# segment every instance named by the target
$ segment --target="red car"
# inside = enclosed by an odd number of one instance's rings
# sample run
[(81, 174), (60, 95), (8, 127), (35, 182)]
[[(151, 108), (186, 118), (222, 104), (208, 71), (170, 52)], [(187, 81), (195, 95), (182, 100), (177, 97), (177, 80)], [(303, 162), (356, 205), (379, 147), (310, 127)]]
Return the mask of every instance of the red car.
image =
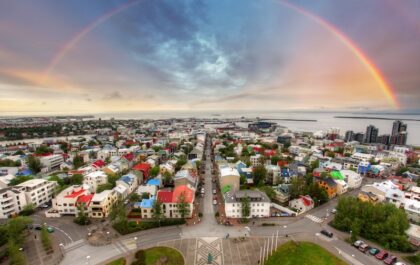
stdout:
[(380, 260), (383, 260), (388, 257), (388, 252), (384, 251), (386, 250), (382, 250), (377, 254), (376, 253), (375, 257)]
[(392, 256), (387, 257), (384, 261), (385, 264), (390, 265), (394, 264), (397, 260), (397, 257), (390, 255)]

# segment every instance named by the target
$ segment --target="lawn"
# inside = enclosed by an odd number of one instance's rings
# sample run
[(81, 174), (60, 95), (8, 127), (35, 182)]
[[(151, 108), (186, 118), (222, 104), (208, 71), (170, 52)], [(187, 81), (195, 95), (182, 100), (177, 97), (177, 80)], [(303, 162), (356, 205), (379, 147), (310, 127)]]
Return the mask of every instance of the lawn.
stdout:
[(325, 249), (315, 244), (308, 242), (297, 242), (289, 241), (278, 248), (268, 260), (265, 264), (268, 265), (275, 265), (279, 264), (286, 265), (297, 265), (295, 264), (304, 265), (346, 265), (346, 263), (335, 256), (331, 253)]
[(405, 260), (411, 263), (416, 265), (420, 265), (420, 254), (418, 254), (416, 255), (404, 257)]
[(168, 263), (165, 264), (168, 265), (184, 265), (184, 259), (181, 253), (176, 250), (172, 248), (164, 247), (154, 247), (149, 249), (138, 251), (136, 254), (136, 256), (138, 264), (151, 265), (155, 265), (156, 263), (160, 258), (160, 257), (164, 256), (168, 258)]
[(125, 265), (126, 263), (126, 262), (125, 258), (120, 258), (118, 259), (113, 261), (107, 264), (108, 265)]

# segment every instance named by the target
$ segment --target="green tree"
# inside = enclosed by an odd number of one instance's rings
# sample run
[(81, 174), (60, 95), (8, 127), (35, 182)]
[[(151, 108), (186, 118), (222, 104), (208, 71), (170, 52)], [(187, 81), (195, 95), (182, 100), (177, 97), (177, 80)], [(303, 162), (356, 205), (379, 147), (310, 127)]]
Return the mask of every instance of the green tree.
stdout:
[(82, 156), (78, 155), (76, 155), (73, 159), (73, 165), (75, 169), (77, 169), (84, 165), (84, 160)]
[(23, 253), (20, 249), (19, 245), (12, 239), (8, 241), (7, 252), (8, 252), (9, 262), (10, 265), (26, 265), (27, 263), (26, 259)]
[(33, 214), (34, 212), (35, 214), (35, 207), (33, 203), (30, 203), (24, 206), (22, 211), (19, 214), (23, 216), (28, 216)]
[(108, 183), (104, 183), (106, 184), (101, 184), (97, 186), (96, 194), (97, 193), (99, 193), (105, 190), (111, 190), (113, 188), (112, 184)]
[(53, 150), (52, 149), (45, 145), (42, 145), (37, 148), (36, 147), (35, 154), (39, 155), (43, 155), (53, 153)]
[(249, 217), (250, 215), (250, 200), (248, 196), (247, 196), (241, 199), (241, 210), (242, 218), (245, 219)]
[(275, 191), (272, 187), (268, 186), (261, 186), (263, 187), (259, 187), (258, 189), (263, 192), (266, 193), (266, 194), (270, 199), (271, 200), (275, 199), (276, 195), (276, 193)]
[(141, 196), (141, 200), (144, 199), (149, 199), (150, 198), (150, 194), (146, 192), (143, 192)]
[(108, 174), (107, 176), (108, 180), (108, 183), (112, 185), (112, 188), (116, 186), (116, 181), (121, 177), (115, 174)]
[(253, 171), (253, 177), (254, 185), (261, 185), (263, 184), (265, 180), (267, 175), (267, 171), (264, 165), (259, 165), (255, 167)]
[(294, 199), (300, 197), (298, 196), (303, 195), (305, 194), (306, 184), (304, 179), (300, 177), (296, 177), (291, 179), (290, 184), (291, 184), (289, 188), (290, 199)]
[(273, 165), (277, 165), (278, 161), (282, 160), (279, 158), (281, 157), (276, 156), (272, 156), (274, 157), (271, 157), (271, 164)]
[(90, 224), (90, 220), (87, 213), (85, 211), (85, 205), (84, 203), (82, 204), (77, 205), (77, 216), (73, 221), (78, 224), (81, 225), (86, 225)]
[(129, 201), (134, 203), (135, 202), (139, 202), (142, 198), (140, 195), (135, 192), (131, 193), (129, 197)]
[(118, 199), (111, 207), (111, 209), (109, 215), (110, 221), (113, 223), (126, 223), (127, 221), (126, 213), (123, 201), (120, 199)]
[(180, 195), (178, 203), (178, 210), (182, 219), (184, 219), (187, 215), (189, 212), (189, 205), (186, 201), (185, 194), (183, 191)]
[(170, 173), (167, 171), (166, 170), (163, 174), (163, 178), (164, 176), (163, 181), (164, 185), (170, 185), (172, 183), (173, 179), (171, 173)]
[(155, 177), (159, 174), (160, 170), (160, 167), (158, 166), (154, 166), (150, 171), (150, 175), (153, 177)]
[(185, 165), (187, 162), (186, 158), (182, 157), (181, 158), (177, 160), (175, 167), (175, 168), (177, 171), (181, 169), (183, 165)]
[(33, 179), (33, 176), (20, 176), (16, 177), (10, 181), (9, 185), (11, 186), (15, 186), (20, 184), (26, 181)]
[(39, 159), (39, 158), (36, 157), (32, 155), (30, 155), (29, 157), (28, 155), (27, 162), (28, 166), (31, 171), (36, 174), (37, 173), (39, 173), (41, 171), (42, 165)]
[(153, 210), (152, 217), (156, 220), (160, 220), (162, 218), (163, 214), (162, 208), (162, 204), (157, 198), (154, 202), (153, 206)]
[(75, 174), (70, 177), (70, 184), (73, 185), (81, 185), (83, 182), (84, 176), (81, 174)]
[(26, 228), (30, 223), (31, 225), (32, 221), (31, 219), (27, 217), (23, 217), (19, 216), (10, 220), (7, 225), (9, 239), (13, 239), (17, 244), (22, 244), (23, 242), (23, 232)]
[(49, 251), (53, 250), (52, 245), (52, 244), (49, 233), (46, 228), (45, 225), (42, 225), (41, 230), (40, 236), (43, 247), (45, 251)]

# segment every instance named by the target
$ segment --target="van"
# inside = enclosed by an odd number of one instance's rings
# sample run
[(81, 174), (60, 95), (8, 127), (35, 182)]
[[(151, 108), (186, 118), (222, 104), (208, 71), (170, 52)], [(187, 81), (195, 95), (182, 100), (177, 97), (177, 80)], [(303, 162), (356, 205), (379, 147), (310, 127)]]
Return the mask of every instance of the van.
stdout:
[(362, 252), (365, 253), (370, 249), (368, 245), (367, 244), (364, 244), (360, 245), (358, 249)]

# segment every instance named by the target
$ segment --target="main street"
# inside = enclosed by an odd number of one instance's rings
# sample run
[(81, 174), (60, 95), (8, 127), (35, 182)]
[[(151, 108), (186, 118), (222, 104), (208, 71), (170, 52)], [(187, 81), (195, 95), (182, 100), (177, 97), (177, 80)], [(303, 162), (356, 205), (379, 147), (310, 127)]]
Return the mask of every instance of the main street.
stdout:
[[(256, 221), (256, 225), (242, 226), (226, 226), (216, 223), (212, 192), (213, 187), (212, 178), (212, 172), (211, 145), (207, 143), (205, 153), (205, 166), (204, 183), (205, 193), (203, 201), (203, 216), (198, 224), (189, 226), (165, 227), (135, 233), (125, 236), (121, 236), (110, 245), (95, 247), (87, 244), (86, 240), (73, 230), (71, 234), (75, 234), (78, 240), (71, 239), (71, 243), (64, 246), (66, 254), (62, 262), (63, 265), (80, 264), (101, 264), (114, 258), (128, 255), (137, 249), (168, 243), (181, 250), (186, 258), (187, 265), (198, 263), (201, 258), (199, 252), (203, 255), (208, 249), (206, 245), (220, 245), (220, 256), (216, 264), (231, 264), (235, 264), (232, 255), (246, 255), (240, 251), (234, 254), (228, 250), (223, 250), (224, 246), (229, 246), (230, 239), (224, 239), (229, 232), (230, 238), (249, 236), (249, 240), (254, 242), (254, 252), (246, 260), (238, 259), (247, 264), (256, 264), (260, 249), (266, 241), (275, 236), (284, 241), (288, 239), (312, 241), (324, 247), (350, 264), (376, 265), (381, 263), (373, 257), (362, 253), (344, 241), (348, 235), (334, 230), (326, 224), (333, 218), (330, 212), (336, 205), (338, 199), (334, 199), (323, 205), (314, 209), (305, 215), (292, 218), (268, 218)], [(334, 238), (327, 238), (319, 233), (323, 228), (334, 232)], [(277, 226), (260, 226), (262, 222), (272, 222)], [(229, 263), (229, 259), (224, 260), (224, 256), (231, 258)], [(60, 227), (66, 229), (65, 224)], [(188, 246), (181, 247), (187, 243)], [(353, 194), (358, 192), (353, 190)], [(66, 238), (62, 234), (60, 237)]]

